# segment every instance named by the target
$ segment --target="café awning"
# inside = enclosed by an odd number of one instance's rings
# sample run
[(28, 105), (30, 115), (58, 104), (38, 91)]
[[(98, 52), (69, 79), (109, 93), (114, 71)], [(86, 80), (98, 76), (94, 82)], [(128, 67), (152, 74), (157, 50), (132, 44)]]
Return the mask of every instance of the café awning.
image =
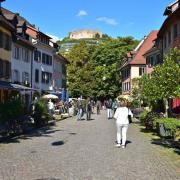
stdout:
[(0, 89), (15, 90), (23, 90), (27, 91), (25, 90), (31, 91), (35, 91), (35, 89), (32, 89), (32, 88), (17, 84), (16, 84), (9, 82), (4, 81), (0, 81)]
[(10, 82), (2, 81), (0, 81), (0, 89), (13, 89), (13, 88)]

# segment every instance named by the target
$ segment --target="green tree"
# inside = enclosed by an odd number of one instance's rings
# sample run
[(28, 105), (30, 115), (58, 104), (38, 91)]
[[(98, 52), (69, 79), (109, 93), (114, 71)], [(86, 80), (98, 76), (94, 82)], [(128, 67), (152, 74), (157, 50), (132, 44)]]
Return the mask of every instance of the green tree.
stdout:
[(96, 33), (94, 37), (95, 39), (99, 39), (100, 38), (100, 34), (98, 33)]
[(70, 94), (74, 97), (78, 97), (82, 95), (84, 96), (82, 97), (87, 97), (91, 95), (92, 79), (92, 66), (89, 62), (90, 56), (94, 48), (94, 46), (88, 46), (85, 41), (81, 41), (80, 44), (75, 45), (67, 56), (67, 57), (70, 61), (70, 63), (67, 67), (68, 81), (68, 88), (70, 92)]
[(129, 51), (133, 49), (137, 43), (132, 37), (125, 37), (127, 38), (109, 39), (101, 42), (97, 45), (90, 45), (84, 41), (80, 41), (80, 43), (74, 46), (70, 52), (65, 56), (71, 61), (67, 68), (68, 80), (68, 88), (72, 96), (76, 97), (81, 96), (86, 97), (95, 96), (103, 99), (106, 97), (115, 97), (119, 94), (121, 90), (120, 77), (117, 67), (118, 64), (122, 64), (124, 57), (127, 53)]
[(91, 58), (91, 62), (94, 66), (94, 81), (96, 82), (92, 83), (95, 85), (93, 90), (94, 96), (102, 98), (107, 97), (111, 97), (113, 98), (119, 95), (121, 91), (121, 85), (120, 74), (117, 68), (118, 65), (121, 66), (123, 62), (124, 57), (126, 56), (127, 52), (131, 50), (136, 46), (137, 42), (136, 40), (135, 40), (131, 37), (125, 37), (127, 38), (108, 39), (100, 44), (96, 49), (92, 55)]
[(143, 83), (143, 88), (144, 86), (143, 93), (144, 97), (148, 99), (150, 101), (154, 101), (163, 99), (165, 104), (166, 116), (167, 114), (168, 105), (167, 102), (168, 98), (179, 97), (180, 97), (179, 89), (180, 83), (180, 50), (176, 48), (174, 50), (173, 48), (167, 56), (165, 56), (164, 63), (159, 65), (154, 68), (154, 71), (148, 81)]
[(102, 38), (105, 39), (110, 39), (111, 37), (106, 34), (102, 34)]

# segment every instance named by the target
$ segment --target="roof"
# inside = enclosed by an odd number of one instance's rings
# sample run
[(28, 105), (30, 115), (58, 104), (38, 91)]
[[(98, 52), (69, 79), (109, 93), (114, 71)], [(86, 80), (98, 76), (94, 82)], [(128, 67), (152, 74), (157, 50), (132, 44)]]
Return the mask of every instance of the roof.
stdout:
[[(140, 42), (141, 46), (137, 45), (139, 46), (138, 48), (134, 48), (138, 50), (137, 51), (133, 51), (133, 55), (129, 61), (126, 61), (122, 67), (122, 68), (128, 65), (142, 65), (146, 64), (146, 60), (144, 56), (143, 55), (154, 46), (154, 41), (157, 37), (157, 35), (158, 31), (156, 30), (152, 30), (154, 31), (151, 31), (149, 35), (146, 37)], [(132, 50), (131, 53), (132, 55)]]
[(18, 22), (17, 26), (19, 27), (20, 26), (24, 26), (26, 23), (26, 21), (22, 20), (18, 20)]
[(146, 53), (142, 56), (147, 56), (149, 54), (153, 52), (159, 51), (157, 47), (155, 46), (152, 47), (152, 48), (145, 52)]
[(17, 41), (33, 49), (36, 47), (29, 41), (22, 37), (17, 35)]
[(175, 11), (179, 6), (178, 2), (179, 4), (179, 0), (176, 0), (176, 1), (167, 6), (163, 14), (163, 15), (167, 16), (165, 15), (169, 15)]
[(17, 16), (14, 14), (7, 14), (3, 12), (3, 11), (2, 9), (3, 15), (7, 18), (5, 19), (12, 20)]
[(60, 54), (58, 53), (59, 54), (55, 54), (54, 56), (59, 59), (65, 61), (66, 63), (70, 63), (69, 60)]
[(2, 13), (7, 16), (11, 16), (16, 15), (18, 19), (18, 23), (20, 21), (25, 21), (27, 25), (34, 27), (33, 26), (33, 25), (23, 17), (19, 15), (21, 14), (17, 13), (14, 13), (11, 11), (2, 7), (1, 10), (2, 8)]
[(131, 51), (127, 53), (127, 57), (130, 58), (132, 58), (134, 54), (135, 56), (136, 52), (137, 51)]
[(5, 26), (12, 31), (16, 30), (15, 29), (15, 27), (3, 16), (5, 15), (0, 14), (0, 22)]
[(180, 8), (177, 9), (171, 14), (166, 18), (160, 29), (158, 33), (158, 38), (162, 36), (164, 32), (167, 28), (168, 26), (172, 24), (172, 20), (174, 20), (174, 21), (180, 18)]
[(51, 39), (53, 39), (51, 37), (44, 33), (40, 31), (38, 33), (43, 36), (46, 36), (46, 38)]

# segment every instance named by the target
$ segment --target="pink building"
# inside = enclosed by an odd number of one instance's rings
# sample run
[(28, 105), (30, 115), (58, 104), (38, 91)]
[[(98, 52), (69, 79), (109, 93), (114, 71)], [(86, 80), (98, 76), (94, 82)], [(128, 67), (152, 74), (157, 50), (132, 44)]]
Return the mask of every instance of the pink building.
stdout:
[(149, 35), (143, 38), (143, 39), (134, 50), (134, 51), (129, 52), (126, 57), (125, 62), (121, 68), (122, 87), (122, 95), (127, 95), (127, 96), (131, 95), (132, 90), (134, 85), (133, 84), (133, 79), (141, 77), (141, 76), (150, 71), (150, 69), (146, 64), (146, 59), (143, 55), (154, 46), (154, 41), (157, 37), (157, 35), (158, 31), (154, 30), (155, 31), (151, 31)]

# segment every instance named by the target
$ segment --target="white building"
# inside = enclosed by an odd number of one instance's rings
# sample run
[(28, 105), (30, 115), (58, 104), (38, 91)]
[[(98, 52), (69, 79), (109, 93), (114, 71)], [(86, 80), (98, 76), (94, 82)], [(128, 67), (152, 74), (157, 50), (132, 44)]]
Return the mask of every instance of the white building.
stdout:
[(61, 88), (66, 88), (66, 65), (68, 62), (68, 60), (59, 54), (55, 54), (57, 55), (54, 55), (54, 69), (53, 78), (54, 80), (53, 85), (55, 90), (58, 90), (56, 91), (63, 89)]
[(96, 38), (97, 35), (100, 39), (102, 36), (102, 32), (93, 30), (85, 29), (83, 29), (81, 30), (74, 31), (70, 33), (70, 39), (86, 39), (84, 38), (90, 39), (88, 38), (93, 39), (91, 38)]
[(34, 54), (32, 73), (32, 83), (33, 81), (32, 87), (40, 92), (45, 91), (57, 91), (62, 88), (63, 80), (63, 74), (62, 76), (63, 66), (64, 62), (66, 62), (64, 57), (59, 57), (61, 56), (56, 55), (57, 48), (57, 44), (53, 42), (49, 36), (41, 32), (34, 27), (30, 26), (28, 26), (28, 28), (26, 32), (31, 36), (32, 40), (33, 43), (36, 48)]
[(19, 36), (16, 42), (12, 44), (12, 62), (11, 66), (12, 72), (12, 82), (28, 86), (31, 86), (32, 82), (32, 75), (31, 71), (32, 67), (32, 63), (34, 47), (31, 43), (24, 39), (20, 37)]

